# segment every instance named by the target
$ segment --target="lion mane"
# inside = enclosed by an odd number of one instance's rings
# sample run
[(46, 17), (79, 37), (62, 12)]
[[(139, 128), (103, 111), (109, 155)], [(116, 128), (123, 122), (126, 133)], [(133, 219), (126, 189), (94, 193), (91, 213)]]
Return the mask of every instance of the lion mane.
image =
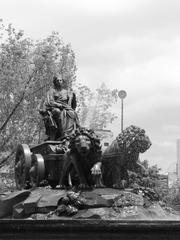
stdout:
[(100, 140), (99, 138), (92, 129), (80, 128), (76, 130), (74, 134), (72, 134), (69, 140), (69, 147), (71, 150), (71, 152), (77, 153), (77, 151), (75, 143), (76, 138), (81, 135), (85, 135), (86, 136), (90, 139), (91, 143), (91, 149), (89, 158), (90, 157), (94, 157), (100, 160), (102, 154)]
[[(90, 186), (94, 185), (93, 179), (91, 173), (91, 169), (96, 163), (101, 161), (102, 156), (100, 140), (93, 130), (84, 128), (80, 128), (75, 131), (75, 133), (70, 136), (69, 141), (69, 147), (70, 151), (68, 152), (67, 152), (63, 167), (62, 172), (61, 180), (60, 181), (61, 185), (66, 185), (67, 183), (67, 176), (70, 172), (71, 173), (72, 179), (74, 178), (75, 185), (78, 184), (78, 185), (83, 184)], [(83, 137), (81, 136), (86, 136), (90, 141), (90, 148), (88, 154), (85, 156), (81, 155), (81, 152), (78, 151), (76, 144), (76, 139), (78, 139), (78, 137)], [(80, 182), (80, 183), (76, 183), (77, 178), (77, 174)], [(74, 185), (73, 183), (72, 181), (72, 185)]]
[(151, 146), (151, 142), (148, 136), (145, 134), (145, 130), (133, 125), (131, 125), (121, 132), (111, 144), (104, 152), (102, 158), (102, 164), (104, 184), (110, 187), (114, 186), (115, 187), (119, 187), (122, 185), (120, 181), (125, 180), (128, 182), (128, 170), (136, 173), (141, 166), (139, 162), (139, 154), (144, 152)]
[(125, 152), (129, 154), (137, 152), (139, 153), (140, 152), (142, 153), (146, 151), (151, 145), (151, 143), (149, 137), (145, 135), (145, 130), (133, 125), (131, 125), (131, 126), (125, 129), (122, 133), (118, 135), (116, 139), (118, 143), (119, 149), (120, 151)]

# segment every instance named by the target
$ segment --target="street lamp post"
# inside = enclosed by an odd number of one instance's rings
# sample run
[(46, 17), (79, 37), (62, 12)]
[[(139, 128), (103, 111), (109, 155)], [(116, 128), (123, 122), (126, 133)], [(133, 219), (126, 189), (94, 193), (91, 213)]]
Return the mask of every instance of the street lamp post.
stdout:
[(123, 110), (124, 112), (123, 105), (123, 100), (127, 95), (127, 94), (125, 90), (120, 90), (118, 93), (118, 95), (121, 100), (121, 131), (123, 131)]

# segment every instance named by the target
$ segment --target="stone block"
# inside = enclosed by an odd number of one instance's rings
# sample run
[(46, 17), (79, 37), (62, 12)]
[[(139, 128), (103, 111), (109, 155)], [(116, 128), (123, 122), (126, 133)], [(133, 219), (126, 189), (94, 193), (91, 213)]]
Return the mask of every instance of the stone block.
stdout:
[(40, 201), (41, 195), (41, 194), (37, 192), (32, 192), (28, 198), (24, 201), (24, 210), (25, 214), (30, 214), (35, 213), (37, 206), (39, 199)]
[(118, 216), (120, 216), (120, 214), (116, 212), (115, 212), (113, 208), (90, 208), (92, 209), (87, 209), (81, 210), (74, 216), (72, 217), (75, 219), (94, 219), (111, 220), (109, 219), (113, 220), (122, 219)]
[(38, 213), (39, 214), (32, 214), (30, 218), (30, 219), (35, 220), (47, 220), (47, 215), (46, 214), (42, 214)]
[(60, 200), (62, 198), (66, 196), (66, 192), (64, 191), (60, 191), (55, 193), (51, 192), (51, 194), (46, 195), (46, 194), (41, 197), (37, 204), (37, 212), (40, 213), (47, 213), (56, 209), (58, 205), (58, 203)]
[(12, 217), (15, 219), (20, 219), (25, 217), (24, 207), (24, 203), (22, 202), (20, 203), (19, 203), (13, 206), (13, 212)]
[(82, 192), (80, 195), (80, 197), (84, 198), (85, 200), (84, 208), (93, 208), (108, 207), (112, 206), (112, 201), (110, 201), (97, 194), (94, 192)]
[(99, 195), (117, 195), (122, 192), (120, 191), (122, 190), (117, 189), (109, 188), (97, 188), (92, 191), (92, 192)]
[(21, 190), (23, 191), (15, 191), (11, 193), (8, 193), (4, 196), (0, 197), (0, 218), (4, 217), (5, 216), (11, 215), (13, 211), (13, 206), (23, 201), (30, 195), (30, 191), (26, 190)]

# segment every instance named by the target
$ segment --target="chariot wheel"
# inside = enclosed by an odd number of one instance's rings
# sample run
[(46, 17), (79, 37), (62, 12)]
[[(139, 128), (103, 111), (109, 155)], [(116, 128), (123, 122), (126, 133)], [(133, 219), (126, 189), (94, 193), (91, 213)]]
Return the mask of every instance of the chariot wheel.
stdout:
[(29, 170), (31, 166), (31, 156), (32, 154), (28, 145), (26, 144), (18, 145), (16, 152), (15, 161), (15, 180), (17, 189), (21, 190), (22, 189), (26, 189), (30, 187), (30, 183)]
[(29, 170), (30, 178), (31, 186), (33, 187), (37, 187), (39, 186), (41, 181), (45, 179), (45, 168), (44, 159), (42, 155), (40, 154), (34, 154), (33, 156), (32, 154), (32, 159), (30, 171)]
[(57, 180), (48, 180), (48, 182), (52, 189), (55, 189), (56, 187), (59, 183), (59, 181)]

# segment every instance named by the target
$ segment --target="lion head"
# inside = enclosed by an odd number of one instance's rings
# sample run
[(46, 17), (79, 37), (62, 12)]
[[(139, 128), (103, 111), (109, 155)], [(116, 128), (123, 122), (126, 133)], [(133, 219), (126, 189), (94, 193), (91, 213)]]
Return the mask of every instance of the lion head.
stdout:
[(80, 135), (75, 138), (75, 143), (74, 141), (75, 148), (80, 155), (85, 157), (86, 155), (87, 157), (90, 152), (92, 146), (91, 141), (89, 137), (85, 135)]
[(127, 152), (128, 154), (135, 153), (142, 153), (146, 151), (151, 145), (151, 142), (149, 138), (145, 133), (145, 130), (133, 125), (132, 125), (128, 127), (119, 134), (116, 139), (118, 143), (119, 149), (123, 152)]
[(95, 131), (88, 129), (84, 128), (80, 128), (75, 131), (75, 133), (71, 136), (70, 141), (69, 148), (70, 148), (72, 152), (76, 152), (79, 153), (80, 156), (88, 156), (89, 154), (92, 155), (97, 154), (95, 155), (101, 157), (101, 149), (100, 140), (94, 132)]

